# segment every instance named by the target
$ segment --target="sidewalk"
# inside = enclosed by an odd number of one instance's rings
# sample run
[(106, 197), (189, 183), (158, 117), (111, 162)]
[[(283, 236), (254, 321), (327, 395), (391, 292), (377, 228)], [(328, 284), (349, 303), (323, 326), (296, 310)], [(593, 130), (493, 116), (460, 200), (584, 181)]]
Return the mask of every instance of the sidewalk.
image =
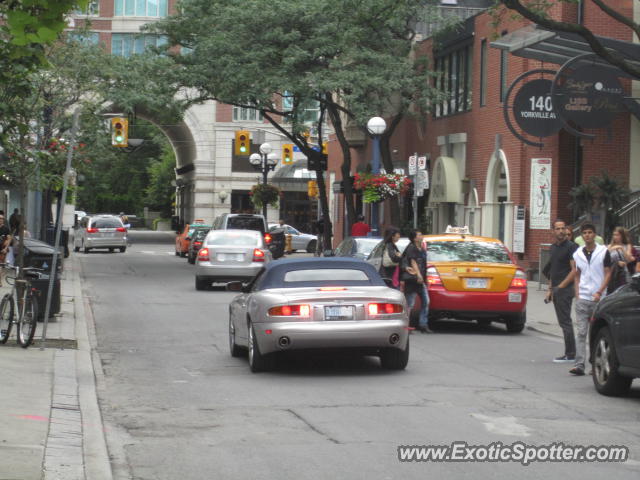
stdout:
[[(2, 386), (0, 396), (0, 479), (41, 480), (86, 480), (108, 480), (112, 478), (97, 399), (92, 359), (79, 273), (79, 265), (72, 255), (64, 261), (64, 271), (61, 281), (61, 313), (50, 320), (47, 326), (47, 339), (43, 347), (41, 340), (44, 323), (38, 323), (34, 345), (25, 350), (16, 345), (15, 328), (6, 345), (0, 345), (0, 363), (2, 367)], [(10, 290), (5, 281), (0, 290), (1, 296)]]

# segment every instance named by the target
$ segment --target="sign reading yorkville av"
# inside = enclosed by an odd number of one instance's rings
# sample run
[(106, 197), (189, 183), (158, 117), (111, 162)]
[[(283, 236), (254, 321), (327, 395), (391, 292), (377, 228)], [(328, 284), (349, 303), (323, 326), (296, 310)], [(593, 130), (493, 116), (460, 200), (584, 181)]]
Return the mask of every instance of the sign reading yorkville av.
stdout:
[(563, 124), (554, 110), (551, 95), (552, 80), (540, 78), (524, 83), (515, 96), (513, 104), (513, 113), (516, 122), (521, 129), (528, 134), (537, 137), (546, 137), (556, 134), (561, 128)]
[(558, 111), (565, 120), (573, 122), (580, 127), (587, 129), (595, 129), (607, 127), (611, 124), (616, 114), (624, 111), (623, 101), (624, 97), (623, 87), (615, 74), (606, 66), (590, 64), (579, 67), (565, 74), (561, 74), (556, 80), (557, 90), (557, 95), (554, 99)]

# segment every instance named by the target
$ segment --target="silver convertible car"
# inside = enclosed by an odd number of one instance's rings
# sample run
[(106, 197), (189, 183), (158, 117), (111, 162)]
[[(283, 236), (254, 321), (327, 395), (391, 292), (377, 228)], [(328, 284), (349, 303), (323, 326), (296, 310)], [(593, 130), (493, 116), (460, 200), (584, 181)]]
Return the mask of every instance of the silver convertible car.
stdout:
[(253, 372), (273, 369), (276, 354), (287, 350), (338, 349), (369, 355), (379, 356), (383, 368), (400, 370), (406, 367), (409, 356), (409, 329), (405, 298), (402, 292), (389, 288), (372, 266), (361, 260), (346, 258), (305, 258), (301, 259), (283, 259), (265, 265), (250, 283), (232, 282), (227, 284), (227, 290), (243, 292), (229, 304), (229, 338), (231, 355), (237, 357), (248, 349), (249, 366)]

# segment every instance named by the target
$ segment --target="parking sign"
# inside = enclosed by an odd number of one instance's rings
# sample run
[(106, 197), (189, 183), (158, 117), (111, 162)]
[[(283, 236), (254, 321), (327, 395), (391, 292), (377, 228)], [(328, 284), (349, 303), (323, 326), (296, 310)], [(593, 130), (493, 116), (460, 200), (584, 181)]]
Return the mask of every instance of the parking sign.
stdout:
[(409, 157), (409, 161), (408, 165), (409, 175), (415, 175), (417, 172), (417, 156), (414, 155)]

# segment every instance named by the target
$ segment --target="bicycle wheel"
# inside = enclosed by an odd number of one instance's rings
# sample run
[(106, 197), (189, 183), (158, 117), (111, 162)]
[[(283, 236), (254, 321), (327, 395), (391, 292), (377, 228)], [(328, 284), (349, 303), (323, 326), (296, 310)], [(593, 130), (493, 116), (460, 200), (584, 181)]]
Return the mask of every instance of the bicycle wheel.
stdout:
[(11, 294), (5, 294), (0, 303), (0, 344), (6, 343), (10, 335), (13, 322), (14, 311), (12, 298)]
[(38, 311), (36, 299), (30, 294), (25, 297), (25, 303), (22, 314), (19, 319), (17, 329), (17, 336), (18, 344), (24, 348), (27, 348), (32, 342), (36, 331)]

